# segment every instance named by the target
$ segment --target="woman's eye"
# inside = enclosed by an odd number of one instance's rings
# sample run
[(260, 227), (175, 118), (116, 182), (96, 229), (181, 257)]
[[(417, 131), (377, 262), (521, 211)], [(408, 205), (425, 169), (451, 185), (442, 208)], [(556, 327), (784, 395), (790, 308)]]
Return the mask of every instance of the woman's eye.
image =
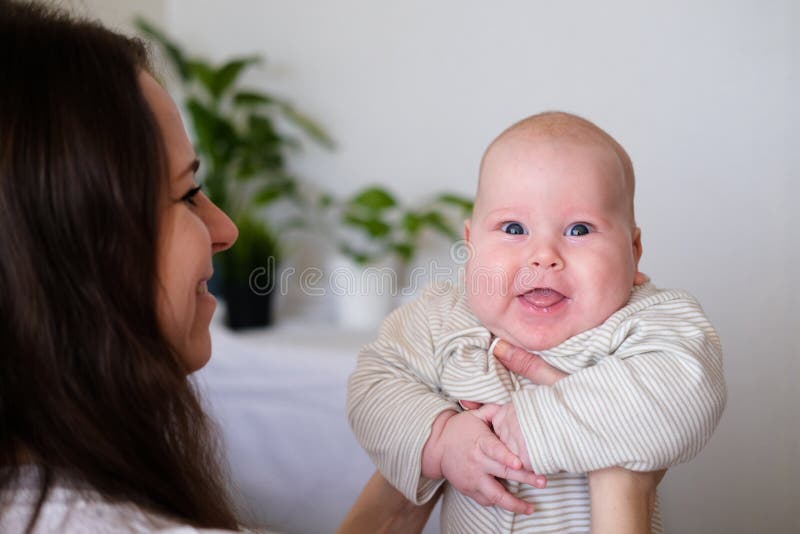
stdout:
[(506, 233), (510, 235), (521, 235), (525, 234), (525, 231), (521, 224), (514, 222), (508, 222), (510, 223), (505, 223), (501, 226), (501, 230)]
[(581, 236), (589, 234), (591, 232), (591, 228), (588, 224), (582, 223), (576, 223), (569, 226), (566, 231), (564, 235), (571, 236)]
[(193, 206), (197, 205), (194, 198), (201, 190), (203, 186), (198, 186), (191, 189), (186, 193), (182, 196), (180, 200), (189, 204)]

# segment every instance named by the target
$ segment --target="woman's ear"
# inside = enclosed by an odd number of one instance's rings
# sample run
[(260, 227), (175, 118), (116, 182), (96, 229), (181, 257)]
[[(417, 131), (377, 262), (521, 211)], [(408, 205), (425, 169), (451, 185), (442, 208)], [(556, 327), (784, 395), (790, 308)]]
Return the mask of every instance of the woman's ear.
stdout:
[(470, 219), (466, 219), (464, 222), (464, 228), (463, 232), (464, 240), (465, 242), (469, 242), (470, 228)]

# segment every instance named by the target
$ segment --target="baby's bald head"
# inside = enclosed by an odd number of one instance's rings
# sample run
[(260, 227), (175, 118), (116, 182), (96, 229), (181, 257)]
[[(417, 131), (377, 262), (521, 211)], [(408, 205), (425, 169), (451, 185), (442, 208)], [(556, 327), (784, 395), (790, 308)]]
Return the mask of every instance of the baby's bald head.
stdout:
[(550, 112), (533, 116), (514, 124), (491, 143), (481, 163), (481, 175), (472, 217), (465, 222), (464, 237), (471, 247), (464, 274), (469, 307), (478, 319), (496, 336), (531, 351), (553, 348), (574, 335), (599, 326), (630, 299), (632, 286), (639, 280), (638, 263), (642, 253), (641, 232), (635, 225), (633, 210), (634, 178), (630, 158), (616, 141), (591, 122), (570, 114)]
[(563, 142), (604, 147), (613, 152), (621, 167), (622, 190), (626, 196), (625, 203), (630, 215), (631, 224), (635, 226), (634, 205), (635, 180), (633, 166), (630, 158), (622, 146), (606, 132), (593, 123), (576, 115), (563, 112), (550, 111), (531, 116), (521, 120), (506, 129), (489, 145), (481, 161), (478, 188), (475, 204), (480, 203), (482, 188), (487, 187), (485, 173), (487, 163), (497, 154), (499, 148), (510, 142), (536, 143), (543, 142)]

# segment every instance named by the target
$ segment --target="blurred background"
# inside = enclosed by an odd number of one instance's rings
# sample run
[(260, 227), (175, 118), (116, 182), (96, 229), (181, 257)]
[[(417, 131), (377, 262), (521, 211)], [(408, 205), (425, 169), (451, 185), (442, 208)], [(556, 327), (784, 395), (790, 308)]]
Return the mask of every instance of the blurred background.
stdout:
[[(294, 2), (264, 0), (75, 0), (64, 4), (128, 33), (134, 33), (133, 15), (143, 15), (192, 53), (217, 61), (256, 52), (266, 61), (246, 74), (245, 83), (284, 97), (313, 119), (335, 142), (333, 150), (310, 142), (287, 158), (288, 169), (306, 183), (345, 198), (375, 183), (392, 191), (400, 202), (413, 204), (442, 191), (470, 197), (475, 191), (478, 162), (487, 143), (510, 123), (536, 112), (555, 108), (584, 115), (611, 133), (630, 152), (637, 174), (637, 214), (645, 249), (641, 267), (659, 286), (685, 288), (697, 296), (722, 337), (729, 394), (727, 409), (712, 441), (693, 462), (672, 468), (660, 487), (666, 531), (686, 533), (799, 532), (800, 524), (795, 508), (800, 499), (800, 396), (797, 385), (800, 375), (800, 285), (797, 280), (800, 240), (793, 231), (800, 189), (800, 85), (798, 81), (800, 6), (795, 0), (675, 2), (424, 1), (310, 0)], [(351, 349), (371, 337), (369, 327), (352, 334), (333, 325), (316, 327), (317, 345), (309, 341), (303, 318), (312, 317), (321, 325), (334, 315), (304, 293), (279, 296), (277, 332), (232, 334), (220, 326), (207, 381), (212, 403), (225, 391), (237, 401), (219, 401), (215, 407), (228, 440), (233, 440), (231, 462), (254, 515), (294, 532), (332, 531), (372, 468), (364, 457), (345, 461), (356, 442), (349, 440), (342, 410), (344, 382), (356, 359)], [(338, 426), (315, 445), (329, 450), (319, 461), (334, 468), (330, 491), (340, 502), (328, 508), (306, 493), (294, 506), (268, 512), (300, 479), (312, 482), (325, 475), (303, 463), (266, 465), (281, 428), (232, 429), (230, 420), (241, 417), (243, 428), (260, 426), (238, 408), (259, 403), (246, 395), (281, 386), (284, 402), (271, 405), (274, 413), (295, 410), (285, 377), (316, 352), (342, 353), (309, 365), (339, 384), (316, 387), (313, 409), (327, 410)], [(451, 261), (447, 241), (424, 240), (411, 266)], [(284, 267), (326, 261), (326, 254), (309, 254), (294, 246)], [(329, 237), (303, 237), (317, 253)], [(267, 376), (265, 383), (237, 382), (236, 375)], [(281, 349), (268, 368), (263, 366), (269, 347)], [(225, 351), (247, 353), (236, 367)]]

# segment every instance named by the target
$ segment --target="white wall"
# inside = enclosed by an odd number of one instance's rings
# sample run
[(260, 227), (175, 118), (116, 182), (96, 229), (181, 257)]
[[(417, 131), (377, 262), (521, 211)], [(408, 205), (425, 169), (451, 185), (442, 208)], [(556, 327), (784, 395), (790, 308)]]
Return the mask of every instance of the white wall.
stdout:
[(436, 1), (377, 2), (364, 0), (248, 1), (165, 0), (165, 21), (175, 36), (195, 51), (219, 58), (258, 50), (270, 60), (262, 73), (251, 80), (285, 95), (324, 124), (339, 143), (335, 153), (309, 149), (294, 162), (300, 174), (328, 188), (349, 191), (372, 181), (386, 182), (411, 201), (441, 188), (472, 194), (480, 154), (489, 140), (512, 121), (539, 110), (558, 108), (583, 114), (614, 134), (631, 153), (638, 173), (637, 213), (644, 237), (643, 269), (660, 285), (687, 288), (699, 297), (723, 339), (730, 400), (722, 423), (708, 447), (691, 463), (673, 468), (661, 486), (666, 526), (671, 533), (799, 531), (800, 426), (798, 389), (800, 345), (794, 336), (800, 312), (800, 287), (796, 280), (800, 241), (794, 231), (800, 161), (797, 94), (800, 8), (794, 0), (719, 2), (652, 2)]
[(143, 16), (150, 20), (160, 23), (164, 21), (166, 10), (166, 0), (39, 0), (42, 3), (54, 4), (68, 7), (74, 12), (86, 17), (99, 20), (109, 27), (128, 34), (134, 34), (133, 17), (137, 15)]

